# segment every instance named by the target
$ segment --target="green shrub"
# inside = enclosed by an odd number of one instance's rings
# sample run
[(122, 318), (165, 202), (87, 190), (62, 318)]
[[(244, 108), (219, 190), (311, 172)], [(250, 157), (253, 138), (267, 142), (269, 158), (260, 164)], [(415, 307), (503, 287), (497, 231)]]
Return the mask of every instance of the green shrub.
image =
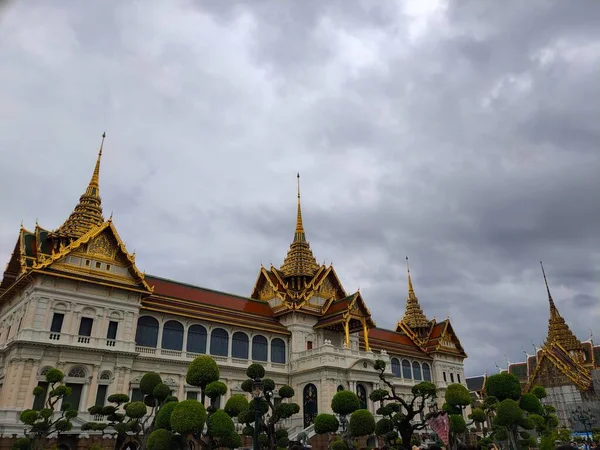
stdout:
[(530, 393), (536, 396), (540, 400), (547, 397), (547, 393), (544, 387), (538, 385), (533, 387), (530, 391)]
[(500, 373), (488, 377), (485, 384), (486, 394), (496, 398), (501, 402), (507, 399), (518, 400), (521, 396), (521, 387), (519, 379), (514, 375), (506, 373)]
[(201, 433), (203, 429), (206, 418), (206, 410), (202, 404), (196, 400), (187, 400), (177, 403), (171, 414), (171, 429), (176, 432), (182, 435), (190, 433)]
[(264, 378), (265, 374), (265, 370), (263, 366), (259, 364), (255, 363), (253, 363), (247, 368), (246, 375), (247, 375), (249, 379), (253, 380), (257, 378)]
[(208, 418), (208, 432), (210, 436), (221, 439), (225, 438), (235, 432), (235, 426), (230, 416), (222, 410), (219, 410), (214, 413)]
[(463, 433), (467, 431), (467, 426), (465, 421), (462, 415), (457, 415), (453, 414), (449, 416), (450, 427), (450, 431), (454, 433)]
[(358, 397), (355, 393), (350, 391), (345, 390), (336, 393), (333, 398), (331, 405), (332, 409), (336, 414), (345, 415), (350, 414), (359, 409), (361, 405), (360, 399)]
[(143, 417), (147, 414), (147, 408), (145, 404), (141, 402), (133, 402), (126, 405), (125, 412), (128, 417), (136, 419), (139, 419)]
[(140, 382), (140, 389), (144, 394), (148, 395), (152, 395), (154, 388), (158, 385), (162, 383), (162, 380), (159, 374), (154, 372), (147, 372), (142, 378)]
[(48, 383), (52, 384), (57, 383), (63, 381), (64, 377), (64, 373), (59, 370), (55, 368), (50, 368), (52, 369), (47, 370), (45, 374), (45, 378)]
[(220, 381), (213, 381), (206, 386), (205, 391), (206, 396), (211, 399), (215, 399), (226, 394), (227, 392), (227, 388), (226, 384)]
[(218, 366), (214, 359), (207, 355), (197, 356), (190, 364), (186, 376), (186, 381), (189, 385), (205, 388), (210, 383), (214, 381), (218, 381), (220, 377), (220, 374)]
[(383, 418), (377, 422), (375, 430), (375, 435), (384, 437), (385, 436), (389, 433), (394, 431), (394, 424), (391, 419)]
[(156, 417), (156, 422), (155, 427), (158, 429), (164, 429), (171, 430), (171, 426), (170, 422), (172, 413), (178, 402), (170, 402), (165, 404), (160, 408)]
[(15, 450), (30, 450), (31, 446), (31, 444), (28, 438), (18, 438), (13, 444), (12, 449)]
[(349, 430), (351, 435), (357, 437), (370, 435), (374, 432), (376, 427), (374, 417), (368, 410), (360, 409), (353, 412), (350, 417), (349, 426)]
[(153, 388), (152, 395), (159, 403), (162, 403), (165, 399), (171, 395), (171, 388), (167, 385), (163, 383), (161, 383), (157, 385)]
[(532, 393), (527, 393), (522, 396), (519, 404), (520, 408), (526, 411), (531, 413), (540, 414), (544, 411), (541, 403), (537, 396)]
[(347, 445), (344, 441), (340, 440), (336, 440), (331, 443), (330, 448), (332, 450), (348, 450), (348, 446)]
[(279, 396), (283, 399), (287, 398), (291, 398), (295, 395), (294, 389), (289, 386), (285, 385), (279, 389)]
[(315, 433), (320, 434), (333, 433), (337, 431), (339, 427), (339, 421), (334, 415), (322, 413), (317, 415), (314, 421), (314, 429)]
[(235, 394), (230, 397), (227, 401), (224, 410), (229, 416), (233, 417), (237, 417), (243, 411), (248, 410), (249, 404), (247, 398), (243, 395), (239, 394)]
[(129, 402), (130, 400), (129, 396), (125, 394), (111, 394), (113, 395), (108, 396), (107, 400), (110, 404), (111, 403), (121, 404)]
[(523, 410), (519, 406), (515, 400), (509, 399), (505, 399), (498, 404), (496, 413), (495, 424), (502, 426), (510, 426), (515, 423), (521, 419), (523, 415)]
[(171, 443), (173, 438), (173, 434), (169, 430), (163, 429), (156, 429), (149, 435), (147, 441), (146, 445), (149, 450), (169, 450), (171, 447)]

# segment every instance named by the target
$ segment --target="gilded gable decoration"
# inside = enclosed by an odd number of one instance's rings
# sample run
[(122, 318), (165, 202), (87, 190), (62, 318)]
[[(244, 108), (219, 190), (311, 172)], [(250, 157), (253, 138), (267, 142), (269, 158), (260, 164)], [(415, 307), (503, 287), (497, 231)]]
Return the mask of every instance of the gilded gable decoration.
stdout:
[(115, 257), (117, 250), (116, 246), (111, 242), (109, 238), (106, 234), (102, 234), (94, 239), (88, 244), (87, 251), (89, 254), (111, 259)]

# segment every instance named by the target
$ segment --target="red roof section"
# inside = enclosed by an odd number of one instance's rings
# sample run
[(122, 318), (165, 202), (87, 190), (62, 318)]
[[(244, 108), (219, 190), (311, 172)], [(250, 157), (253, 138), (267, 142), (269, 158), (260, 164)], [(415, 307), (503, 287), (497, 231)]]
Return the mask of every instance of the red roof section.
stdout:
[(288, 329), (281, 324), (274, 316), (268, 303), (234, 295), (151, 276), (146, 276), (145, 280), (150, 286), (154, 286), (154, 293), (149, 297), (143, 300), (142, 307), (147, 310), (156, 311), (178, 315), (195, 317), (213, 322), (228, 323), (240, 326), (270, 331), (285, 334), (290, 334)]
[(228, 309), (245, 312), (266, 317), (274, 317), (268, 303), (208, 289), (185, 284), (152, 276), (146, 276), (146, 281), (150, 286), (154, 286), (154, 296), (159, 296), (175, 298)]
[[(398, 355), (410, 355), (425, 359), (432, 359), (429, 355), (422, 350), (413, 342), (411, 338), (404, 334), (395, 331), (379, 328), (371, 328), (369, 332), (369, 343), (371, 348), (375, 350), (386, 350), (391, 356)], [(364, 347), (364, 337), (362, 332), (359, 333), (361, 347)]]

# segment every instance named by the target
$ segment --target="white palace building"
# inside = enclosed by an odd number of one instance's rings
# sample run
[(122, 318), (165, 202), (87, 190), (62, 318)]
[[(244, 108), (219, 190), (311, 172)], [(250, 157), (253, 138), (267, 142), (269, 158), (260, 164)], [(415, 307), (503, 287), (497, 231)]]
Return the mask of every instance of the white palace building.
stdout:
[(297, 218), (293, 240), (281, 267), (260, 267), (256, 283), (248, 298), (144, 274), (136, 267), (135, 255), (128, 252), (111, 219), (103, 218), (99, 188), (101, 147), (91, 180), (69, 218), (52, 232), (36, 224), (34, 230), (19, 229), (14, 250), (0, 282), (0, 427), (5, 435), (24, 433), (18, 418), (21, 411), (42, 406), (31, 393), (37, 385), (47, 389), (43, 371), (54, 366), (66, 373), (66, 382), (73, 390), (68, 402), (80, 410), (73, 433), (81, 422), (91, 420), (87, 408), (104, 404), (111, 393), (127, 393), (134, 399), (140, 399), (139, 380), (146, 371), (157, 371), (180, 399), (198, 397), (197, 389), (186, 384), (185, 375), (189, 362), (199, 354), (211, 354), (220, 366), (222, 379), (230, 387), (227, 396), (242, 392), (240, 386), (250, 361), (262, 363), (275, 383), (293, 386), (302, 412), (288, 424), (292, 433), (309, 428), (317, 412), (330, 412), (330, 401), (338, 389), (354, 390), (372, 413), (378, 408), (367, 397), (380, 383), (372, 364), (377, 358), (388, 361), (388, 370), (400, 392), (409, 393), (412, 386), (421, 380), (432, 381), (442, 390), (452, 382), (465, 383), (463, 364), (466, 355), (448, 319), (440, 322), (426, 318), (415, 295), (409, 272), (407, 306), (395, 330), (377, 328), (360, 292), (346, 293), (332, 266), (318, 265), (305, 235), (298, 191)]

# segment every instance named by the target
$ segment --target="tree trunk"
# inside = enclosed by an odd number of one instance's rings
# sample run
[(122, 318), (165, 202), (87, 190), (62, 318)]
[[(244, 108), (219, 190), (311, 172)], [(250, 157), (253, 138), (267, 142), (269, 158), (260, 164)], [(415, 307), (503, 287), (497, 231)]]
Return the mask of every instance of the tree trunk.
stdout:
[(411, 441), (413, 433), (412, 427), (408, 427), (408, 428), (401, 430), (400, 435), (402, 440), (401, 447), (402, 448), (406, 450), (411, 450), (412, 446), (411, 445)]

